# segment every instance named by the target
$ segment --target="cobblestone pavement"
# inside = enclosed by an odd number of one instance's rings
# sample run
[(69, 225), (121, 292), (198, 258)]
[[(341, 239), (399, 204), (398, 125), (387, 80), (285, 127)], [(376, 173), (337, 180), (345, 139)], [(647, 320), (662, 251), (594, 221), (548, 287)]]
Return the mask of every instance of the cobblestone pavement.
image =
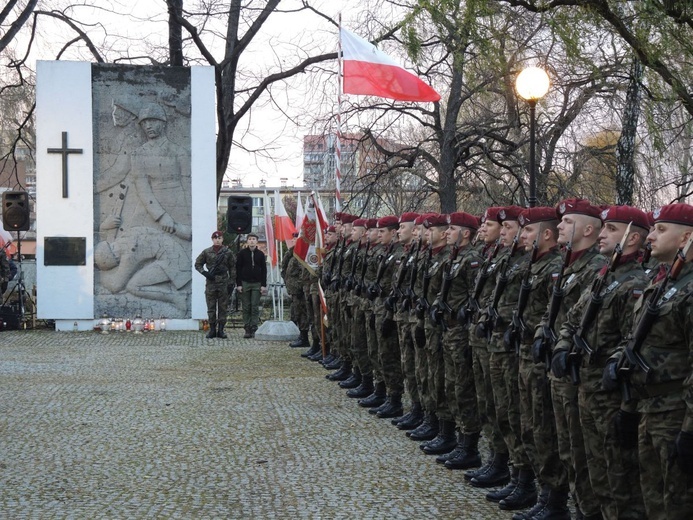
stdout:
[(242, 331), (234, 329), (227, 340), (206, 340), (202, 332), (126, 333), (103, 335), (89, 332), (7, 331), (0, 334), (0, 518), (16, 519), (187, 518), (426, 519), (430, 518), (509, 519), (510, 515), (484, 499), (485, 491), (466, 485), (461, 472), (445, 470), (388, 422), (368, 414), (324, 376), (328, 373), (318, 364), (306, 361), (284, 343), (241, 339)]

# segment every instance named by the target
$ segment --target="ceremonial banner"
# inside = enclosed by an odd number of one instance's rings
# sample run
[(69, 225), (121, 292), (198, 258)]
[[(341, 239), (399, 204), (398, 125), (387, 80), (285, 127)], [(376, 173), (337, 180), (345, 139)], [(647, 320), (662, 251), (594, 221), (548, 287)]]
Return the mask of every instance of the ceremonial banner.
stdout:
[(296, 233), (296, 228), (288, 215), (278, 190), (275, 190), (274, 194), (275, 202), (275, 214), (274, 218), (275, 228), (275, 237), (277, 240), (286, 242), (292, 238), (294, 233)]
[(315, 200), (312, 194), (308, 197), (303, 221), (296, 244), (294, 248), (294, 256), (308, 269), (311, 274), (315, 275), (317, 269), (321, 262), (322, 249), (323, 245), (323, 231), (320, 227), (320, 218), (317, 214)]
[(271, 262), (272, 267), (275, 267), (278, 263), (274, 232), (272, 224), (272, 219), (270, 207), (270, 199), (265, 191), (264, 200), (264, 211), (265, 231), (267, 246), (267, 255)]

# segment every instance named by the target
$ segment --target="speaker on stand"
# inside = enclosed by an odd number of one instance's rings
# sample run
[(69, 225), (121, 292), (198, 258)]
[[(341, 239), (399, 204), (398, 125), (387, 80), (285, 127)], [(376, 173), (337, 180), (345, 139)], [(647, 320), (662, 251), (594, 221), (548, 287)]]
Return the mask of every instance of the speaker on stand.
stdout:
[[(26, 231), (30, 229), (30, 207), (28, 193), (24, 191), (7, 191), (2, 193), (2, 212), (3, 228), (8, 231), (16, 231), (18, 251), (17, 256), (17, 272), (15, 285), (9, 293), (3, 300), (0, 309), (0, 328), (19, 329), (24, 320), (26, 291), (25, 291), (22, 268), (21, 243), (20, 231)], [(12, 299), (16, 292), (16, 302)]]
[(232, 196), (228, 198), (227, 221), (227, 231), (232, 234), (249, 234), (252, 230), (252, 197), (248, 196)]

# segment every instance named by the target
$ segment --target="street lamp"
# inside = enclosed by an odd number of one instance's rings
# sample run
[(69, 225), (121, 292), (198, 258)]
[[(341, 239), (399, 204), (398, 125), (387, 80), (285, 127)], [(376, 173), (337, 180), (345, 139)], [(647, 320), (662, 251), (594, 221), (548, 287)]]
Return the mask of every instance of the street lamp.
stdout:
[(535, 119), (536, 121), (536, 105), (539, 99), (545, 96), (548, 91), (550, 83), (547, 73), (542, 69), (538, 67), (529, 67), (521, 72), (516, 79), (516, 88), (518, 95), (528, 102), (530, 109), (530, 146), (529, 169), (529, 207), (535, 207), (537, 202), (536, 191), (535, 143), (536, 137)]

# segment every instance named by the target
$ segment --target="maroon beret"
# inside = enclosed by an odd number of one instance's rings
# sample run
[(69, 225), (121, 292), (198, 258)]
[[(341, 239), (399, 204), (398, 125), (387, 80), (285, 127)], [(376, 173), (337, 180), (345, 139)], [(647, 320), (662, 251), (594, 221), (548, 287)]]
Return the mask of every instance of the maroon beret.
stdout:
[(648, 211), (647, 214), (649, 227), (652, 228), (655, 224), (655, 220), (653, 215), (653, 211)]
[(333, 217), (335, 221), (341, 221), (342, 216), (342, 212), (335, 212)]
[(546, 221), (557, 221), (556, 209), (552, 207), (534, 207), (524, 209), (520, 214), (518, 218), (519, 225), (523, 227), (529, 224)]
[(359, 218), (353, 221), (353, 226), (356, 227), (366, 227), (367, 225), (367, 219)]
[(497, 221), (497, 217), (500, 210), (505, 208), (499, 207), (491, 207), (487, 208), (483, 216), (485, 222), (486, 221)]
[(377, 225), (378, 219), (374, 218), (367, 220), (367, 226), (366, 224), (367, 229), (373, 229), (377, 228)]
[(478, 222), (477, 218), (473, 215), (469, 214), (465, 212), (453, 212), (447, 216), (447, 221), (449, 225), (454, 225), (469, 228), (474, 230), (478, 229)]
[(212, 233), (211, 238), (215, 238), (222, 237), (223, 239), (223, 232), (218, 230)]
[(432, 214), (427, 216), (424, 220), (423, 224), (425, 228), (435, 227), (442, 226), (448, 226), (447, 218), (447, 214)]
[(397, 216), (392, 215), (388, 216), (382, 217), (377, 220), (377, 229), (390, 228), (396, 228), (399, 224), (399, 220)]
[(512, 205), (506, 207), (500, 208), (497, 214), (496, 219), (499, 223), (506, 221), (511, 221), (518, 220), (520, 213), (525, 209), (519, 206)]
[(400, 216), (399, 221), (400, 223), (407, 222), (415, 222), (418, 217), (421, 216), (417, 213), (413, 212), (405, 212)]
[(676, 203), (663, 206), (657, 209), (653, 213), (653, 215), (655, 222), (666, 222), (679, 224), (687, 226), (693, 226), (693, 206), (683, 203)]
[(350, 214), (342, 212), (341, 215), (341, 220), (342, 224), (347, 224), (352, 223), (359, 218), (355, 215)]
[(559, 219), (568, 214), (580, 214), (596, 218), (600, 218), (601, 212), (601, 208), (592, 204), (586, 199), (572, 198), (562, 200), (556, 207), (556, 214)]
[(417, 225), (422, 225), (424, 222), (426, 218), (436, 215), (436, 213), (427, 212), (429, 213), (424, 213), (420, 215), (420, 216), (416, 218), (415, 223)]
[(336, 233), (336, 229), (334, 225), (331, 225), (327, 227), (326, 232), (329, 233)]
[(650, 226), (647, 213), (635, 207), (624, 205), (618, 205), (616, 206), (611, 206), (603, 210), (600, 217), (603, 222), (615, 222), (628, 223), (632, 222), (634, 225), (644, 229), (649, 230)]

